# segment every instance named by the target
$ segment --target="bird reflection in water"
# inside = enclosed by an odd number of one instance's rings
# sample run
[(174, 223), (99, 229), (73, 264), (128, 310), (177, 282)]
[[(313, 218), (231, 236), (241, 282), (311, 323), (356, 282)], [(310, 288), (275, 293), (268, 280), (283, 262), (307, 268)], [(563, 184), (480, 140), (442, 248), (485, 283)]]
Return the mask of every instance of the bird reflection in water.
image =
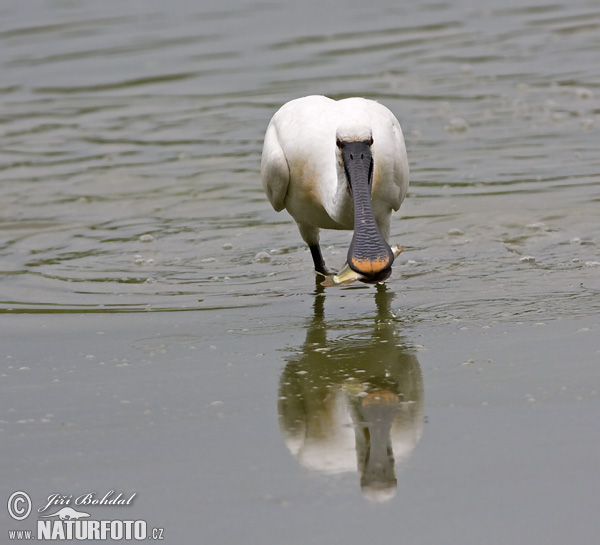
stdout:
[(397, 330), (391, 308), (393, 293), (383, 285), (378, 285), (376, 297), (377, 316), (366, 330), (365, 321), (327, 325), (324, 316), (325, 293), (319, 286), (315, 294), (314, 313), (307, 329), (306, 341), (288, 361), (280, 379), (278, 409), (280, 426), (286, 445), (301, 464), (309, 469), (331, 474), (358, 471), (363, 495), (373, 501), (387, 501), (395, 495), (397, 483), (396, 465), (407, 459), (420, 440), (424, 421), (424, 388), (419, 364), (414, 352), (405, 346)]

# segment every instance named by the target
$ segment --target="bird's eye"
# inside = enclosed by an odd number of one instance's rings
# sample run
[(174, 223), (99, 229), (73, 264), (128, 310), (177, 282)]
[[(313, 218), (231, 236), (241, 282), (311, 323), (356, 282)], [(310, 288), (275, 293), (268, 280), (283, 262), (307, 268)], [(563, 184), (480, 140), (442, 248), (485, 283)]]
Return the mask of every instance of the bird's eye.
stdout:
[(336, 143), (337, 147), (341, 149), (342, 145), (342, 143), (340, 139), (336, 139)]
[(370, 147), (373, 143), (373, 140), (372, 135), (370, 139), (369, 145)]

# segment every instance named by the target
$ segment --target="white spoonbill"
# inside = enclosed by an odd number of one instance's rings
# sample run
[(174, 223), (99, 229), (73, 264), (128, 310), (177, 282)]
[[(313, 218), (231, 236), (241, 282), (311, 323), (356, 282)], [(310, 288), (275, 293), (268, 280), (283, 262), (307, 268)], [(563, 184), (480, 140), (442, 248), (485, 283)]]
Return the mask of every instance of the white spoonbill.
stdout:
[(276, 211), (286, 208), (297, 223), (302, 237), (311, 251), (315, 269), (318, 273), (327, 274), (319, 243), (319, 229), (355, 229), (346, 259), (350, 268), (361, 275), (364, 282), (381, 282), (390, 275), (394, 254), (388, 243), (392, 210), (398, 210), (407, 192), (409, 181), (409, 168), (402, 131), (398, 120), (386, 107), (374, 101), (361, 98), (349, 98), (337, 101), (323, 96), (308, 96), (285, 103), (273, 116), (266, 131), (261, 163), (262, 184), (271, 204)]

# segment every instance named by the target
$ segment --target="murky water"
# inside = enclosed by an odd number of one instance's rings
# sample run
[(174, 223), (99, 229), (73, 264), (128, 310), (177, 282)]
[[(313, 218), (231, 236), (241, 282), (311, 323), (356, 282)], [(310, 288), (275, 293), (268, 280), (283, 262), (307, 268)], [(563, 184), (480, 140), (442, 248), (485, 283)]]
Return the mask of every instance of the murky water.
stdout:
[[(2, 343), (0, 436), (3, 444), (2, 496), (27, 490), (37, 510), (51, 494), (138, 493), (133, 507), (88, 507), (93, 518), (143, 519), (165, 530), (166, 542), (233, 543), (351, 543), (399, 536), (408, 543), (591, 543), (600, 529), (596, 517), (600, 341), (600, 156), (597, 149), (600, 126), (600, 7), (597, 2), (454, 2), (398, 3), (381, 1), (334, 6), (308, 1), (289, 6), (256, 2), (57, 2), (10, 2), (0, 5), (0, 316)], [(311, 258), (287, 213), (275, 214), (262, 192), (258, 173), (263, 136), (270, 117), (287, 100), (309, 94), (372, 97), (395, 112), (404, 129), (411, 167), (410, 194), (392, 224), (391, 241), (405, 248), (385, 289), (362, 285), (316, 290)], [(327, 232), (322, 235), (325, 258), (334, 268), (343, 263), (351, 233)], [(37, 513), (20, 523), (0, 511), (3, 529), (35, 528)]]

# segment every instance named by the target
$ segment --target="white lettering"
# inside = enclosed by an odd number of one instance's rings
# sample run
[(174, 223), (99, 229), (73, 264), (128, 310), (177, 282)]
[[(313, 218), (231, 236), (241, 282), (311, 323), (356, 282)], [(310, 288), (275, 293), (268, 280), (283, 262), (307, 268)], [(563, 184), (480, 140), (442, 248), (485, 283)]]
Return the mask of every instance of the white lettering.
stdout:
[(53, 526), (50, 540), (51, 539), (55, 540), (56, 539), (65, 539), (65, 535), (64, 530), (62, 523), (58, 523), (58, 524), (54, 523)]
[(121, 521), (115, 520), (114, 519), (111, 523), (110, 528), (111, 538), (114, 540), (121, 540), (123, 537), (123, 527)]
[(37, 530), (38, 540), (45, 539), (50, 539), (51, 533), (51, 529), (52, 521), (43, 521), (37, 520)]
[[(113, 501), (108, 499), (114, 494), (114, 490), (110, 490), (100, 501), (99, 503), (100, 505), (109, 504), (109, 505), (113, 503)], [(121, 495), (120, 493), (119, 496)]]
[(93, 495), (93, 493), (88, 493), (80, 496), (75, 500), (75, 505), (90, 505), (94, 504)]
[(142, 520), (136, 520), (134, 523), (134, 536), (136, 540), (140, 540), (145, 539), (147, 535), (146, 522)]
[(63, 523), (63, 530), (65, 534), (65, 539), (70, 540), (74, 539), (73, 538), (73, 526), (75, 522), (74, 520), (65, 520)]
[(88, 539), (100, 539), (100, 523), (99, 521), (95, 521), (91, 520), (93, 521), (89, 521), (88, 535)]
[(106, 541), (107, 537), (108, 532), (109, 534), (110, 525), (111, 521), (106, 520), (102, 520), (101, 522), (100, 520), (101, 528), (101, 539)]
[[(131, 505), (137, 493), (133, 493), (127, 500), (120, 492), (116, 497), (111, 497), (115, 494), (115, 490), (109, 490), (102, 498), (98, 499), (95, 492), (90, 492), (79, 496), (74, 500), (75, 505)], [(39, 510), (41, 512), (49, 507), (47, 506)], [(68, 502), (70, 502), (69, 498)]]
[(72, 495), (68, 495), (51, 494), (47, 499), (47, 503), (45, 506), (38, 509), (39, 513), (45, 512), (50, 506), (61, 505), (69, 505), (72, 499)]
[(87, 539), (88, 531), (89, 521), (79, 521), (79, 520), (75, 522), (75, 540), (82, 540)]
[(37, 540), (75, 540), (79, 541), (90, 540), (100, 540), (104, 541), (111, 540), (145, 540), (147, 536), (147, 523), (143, 520), (103, 520), (99, 521), (91, 520), (37, 520)]

